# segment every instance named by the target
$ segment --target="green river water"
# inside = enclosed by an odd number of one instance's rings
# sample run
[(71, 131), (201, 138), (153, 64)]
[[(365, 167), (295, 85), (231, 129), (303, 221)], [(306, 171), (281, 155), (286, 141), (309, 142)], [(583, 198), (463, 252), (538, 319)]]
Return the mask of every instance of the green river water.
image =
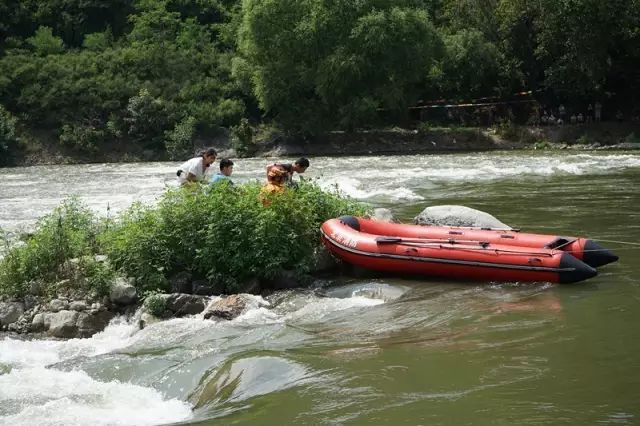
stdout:
[[(500, 425), (559, 424), (640, 424), (640, 244), (640, 230), (640, 154), (633, 152), (565, 154), (522, 152), (417, 156), (312, 159), (309, 175), (373, 205), (390, 208), (398, 218), (408, 222), (427, 205), (461, 204), (491, 213), (507, 224), (533, 232), (591, 237), (620, 256), (619, 262), (600, 268), (598, 277), (573, 285), (470, 282), (343, 277), (315, 282), (315, 289), (282, 292), (265, 298), (255, 296), (248, 311), (235, 321), (214, 323), (195, 318), (169, 320), (138, 331), (134, 321), (119, 320), (91, 339), (63, 341), (18, 339), (14, 336), (0, 337), (0, 424), (314, 424)], [(175, 163), (138, 165), (59, 166), (0, 170), (0, 225), (9, 229), (26, 227), (68, 193), (78, 193), (97, 210), (122, 208), (135, 199), (153, 199), (170, 179)], [(265, 159), (237, 160), (237, 181), (261, 178)]]

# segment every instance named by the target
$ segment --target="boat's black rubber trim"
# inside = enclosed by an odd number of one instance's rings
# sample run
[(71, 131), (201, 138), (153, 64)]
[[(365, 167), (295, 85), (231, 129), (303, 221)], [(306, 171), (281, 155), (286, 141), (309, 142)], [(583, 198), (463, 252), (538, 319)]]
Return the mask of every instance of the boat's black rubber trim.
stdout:
[(599, 267), (616, 261), (620, 258), (611, 251), (602, 247), (601, 245), (592, 240), (587, 240), (584, 247), (583, 262), (593, 267)]
[(597, 275), (597, 270), (580, 260), (569, 253), (566, 252), (561, 255), (560, 267), (566, 269), (559, 273), (560, 283), (572, 283), (588, 279)]

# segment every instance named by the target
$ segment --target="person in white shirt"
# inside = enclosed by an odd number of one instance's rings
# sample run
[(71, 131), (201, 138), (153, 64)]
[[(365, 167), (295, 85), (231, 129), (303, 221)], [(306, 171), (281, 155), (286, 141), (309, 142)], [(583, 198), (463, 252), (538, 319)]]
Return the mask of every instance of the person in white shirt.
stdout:
[(217, 154), (216, 150), (213, 148), (208, 148), (198, 156), (187, 161), (180, 166), (177, 171), (178, 181), (180, 185), (185, 185), (189, 183), (199, 182), (203, 180), (207, 168), (216, 160)]

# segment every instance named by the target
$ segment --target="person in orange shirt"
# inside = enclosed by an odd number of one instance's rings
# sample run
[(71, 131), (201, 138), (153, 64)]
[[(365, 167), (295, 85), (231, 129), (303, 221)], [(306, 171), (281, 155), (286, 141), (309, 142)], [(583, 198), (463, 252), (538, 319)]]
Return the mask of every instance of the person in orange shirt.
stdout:
[(263, 187), (260, 194), (260, 200), (264, 206), (268, 206), (272, 202), (268, 199), (270, 194), (279, 193), (286, 191), (286, 184), (288, 175), (288, 171), (280, 165), (276, 164), (267, 167), (267, 183)]

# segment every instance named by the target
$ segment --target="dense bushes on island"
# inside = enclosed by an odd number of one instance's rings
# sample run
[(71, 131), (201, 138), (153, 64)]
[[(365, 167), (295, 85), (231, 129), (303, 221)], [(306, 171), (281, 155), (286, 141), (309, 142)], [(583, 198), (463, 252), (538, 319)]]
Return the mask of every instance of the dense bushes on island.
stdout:
[[(324, 220), (344, 214), (366, 214), (367, 207), (334, 193), (325, 192), (313, 183), (304, 182), (297, 189), (276, 195), (266, 208), (260, 201), (260, 185), (256, 183), (234, 186), (222, 184), (209, 188), (168, 190), (155, 206), (134, 205), (116, 218), (99, 218), (75, 199), (68, 200), (39, 222), (34, 233), (21, 242), (8, 247), (0, 264), (0, 295), (18, 297), (31, 293), (50, 298), (61, 292), (77, 292), (98, 297), (108, 294), (115, 274), (129, 277), (140, 294), (168, 291), (171, 277), (184, 272), (219, 293), (241, 292), (245, 284), (254, 279), (272, 279), (284, 270), (301, 277), (311, 270), (315, 261), (314, 255), (320, 246), (319, 227)], [(100, 255), (106, 255), (106, 260), (95, 260)]]

